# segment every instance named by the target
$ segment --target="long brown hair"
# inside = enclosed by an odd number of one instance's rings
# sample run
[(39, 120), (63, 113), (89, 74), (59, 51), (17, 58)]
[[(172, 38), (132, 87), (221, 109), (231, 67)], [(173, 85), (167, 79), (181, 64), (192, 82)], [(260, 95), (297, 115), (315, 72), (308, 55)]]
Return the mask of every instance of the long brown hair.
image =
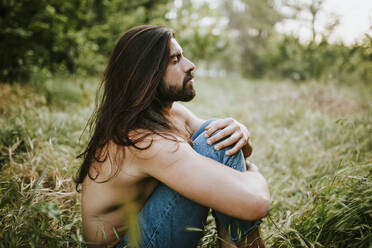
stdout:
[[(77, 191), (87, 175), (94, 180), (98, 177), (98, 173), (93, 179), (89, 172), (89, 168), (94, 161), (103, 162), (108, 158), (113, 166), (108, 147), (110, 141), (119, 146), (132, 146), (138, 149), (146, 149), (151, 146), (151, 142), (148, 147), (138, 147), (136, 144), (144, 139), (149, 135), (155, 133), (163, 136), (165, 132), (174, 129), (162, 112), (165, 102), (162, 96), (162, 86), (163, 76), (169, 62), (169, 47), (170, 39), (174, 37), (173, 31), (167, 27), (161, 26), (144, 25), (135, 27), (126, 32), (120, 39), (113, 50), (100, 87), (103, 91), (101, 95), (97, 94), (96, 109), (88, 122), (89, 131), (93, 130), (87, 147), (77, 158), (83, 157), (83, 161), (75, 179)], [(129, 136), (129, 131), (137, 129), (148, 130), (142, 135), (134, 139)]]

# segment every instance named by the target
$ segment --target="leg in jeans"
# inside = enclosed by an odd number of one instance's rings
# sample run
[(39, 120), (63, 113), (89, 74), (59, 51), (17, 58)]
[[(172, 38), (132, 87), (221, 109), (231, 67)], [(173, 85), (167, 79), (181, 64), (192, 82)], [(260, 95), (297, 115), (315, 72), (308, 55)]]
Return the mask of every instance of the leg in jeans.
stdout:
[[(184, 197), (160, 182), (160, 184), (154, 191), (139, 214), (138, 219), (140, 225), (141, 235), (141, 240), (140, 247), (157, 247), (161, 248), (170, 247), (195, 247), (203, 234), (202, 231), (197, 231), (187, 230), (187, 227), (197, 228), (202, 230), (205, 223), (209, 208), (203, 206)], [(241, 171), (245, 171), (245, 162), (241, 151), (233, 156), (226, 156), (224, 151), (228, 148), (217, 151), (211, 146), (206, 143), (204, 129), (213, 119), (205, 122), (192, 136), (193, 144), (193, 148), (199, 153), (222, 163), (230, 167)], [(252, 221), (242, 221), (215, 211), (216, 217), (221, 222), (225, 229), (230, 231), (232, 240), (236, 241), (243, 237), (258, 226), (262, 220)], [(128, 244), (129, 237), (127, 233), (116, 247), (130, 247)]]
[[(232, 156), (226, 156), (224, 153), (232, 147), (227, 147), (218, 151), (214, 150), (213, 146), (207, 145), (204, 129), (213, 119), (206, 122), (194, 133), (193, 137), (194, 149), (199, 153), (210, 158), (215, 160), (232, 168), (241, 171), (246, 171), (245, 160), (242, 151), (240, 151)], [(220, 223), (229, 234), (233, 242), (237, 242), (249, 234), (252, 230), (256, 229), (263, 220), (249, 221), (245, 221), (235, 218), (226, 215), (217, 211), (215, 211), (213, 215), (216, 217), (216, 221)]]

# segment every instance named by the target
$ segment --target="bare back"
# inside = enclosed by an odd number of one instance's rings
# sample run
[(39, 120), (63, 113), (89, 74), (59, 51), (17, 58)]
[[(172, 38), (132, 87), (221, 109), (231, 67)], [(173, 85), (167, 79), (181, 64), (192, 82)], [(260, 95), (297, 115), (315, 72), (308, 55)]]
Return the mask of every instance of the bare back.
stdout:
[[(119, 166), (115, 177), (116, 168), (111, 166), (112, 155), (103, 163), (96, 162), (91, 166), (90, 175), (94, 178), (98, 172), (98, 176), (94, 181), (87, 176), (82, 184), (81, 199), (82, 208), (83, 230), (84, 237), (87, 242), (99, 243), (100, 248), (104, 244), (109, 247), (117, 243), (119, 238), (123, 236), (128, 228), (128, 224), (124, 212), (125, 205), (129, 202), (139, 210), (143, 207), (147, 200), (158, 184), (159, 181), (141, 171), (138, 157), (140, 153), (136, 148), (118, 147), (112, 142), (109, 149), (109, 154), (119, 154), (124, 149), (124, 156), (116, 161)], [(180, 105), (174, 104), (172, 114), (173, 124), (186, 136), (190, 136), (190, 130), (193, 130), (203, 122), (200, 119), (190, 123), (183, 111), (179, 109)]]

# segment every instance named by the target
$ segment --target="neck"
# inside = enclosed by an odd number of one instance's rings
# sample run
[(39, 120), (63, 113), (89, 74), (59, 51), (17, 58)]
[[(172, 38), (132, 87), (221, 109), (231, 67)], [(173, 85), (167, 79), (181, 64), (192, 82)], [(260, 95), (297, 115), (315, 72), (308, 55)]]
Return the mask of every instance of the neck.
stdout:
[(165, 117), (168, 118), (171, 116), (171, 112), (172, 106), (174, 102), (172, 101), (166, 103), (162, 106), (162, 110), (161, 110)]

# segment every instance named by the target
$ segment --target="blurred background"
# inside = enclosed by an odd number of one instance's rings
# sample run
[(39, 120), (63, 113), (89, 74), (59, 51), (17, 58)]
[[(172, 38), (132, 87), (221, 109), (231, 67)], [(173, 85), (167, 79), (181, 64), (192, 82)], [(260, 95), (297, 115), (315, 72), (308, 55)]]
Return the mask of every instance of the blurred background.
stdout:
[(178, 40), (185, 50), (185, 55), (195, 62), (201, 74), (217, 74), (236, 73), (248, 78), (286, 78), (297, 81), (311, 80), (347, 82), (361, 81), (367, 84), (372, 78), (372, 2), (368, 0), (343, 1), (331, 0), (144, 0), (93, 0), (71, 1), (24, 0), (20, 1), (2, 1), (0, 8), (1, 21), (0, 26), (0, 82), (28, 81), (36, 76), (38, 81), (59, 72), (80, 75), (97, 75), (103, 71), (111, 50), (118, 39), (127, 30), (135, 25), (148, 24), (167, 25), (174, 29)]
[[(0, 5), (0, 248), (19, 247), (86, 247), (81, 230), (80, 194), (76, 192), (73, 180), (82, 160), (75, 158), (84, 150), (89, 138), (89, 129), (84, 128), (95, 107), (96, 90), (112, 49), (119, 38), (132, 26), (144, 24), (161, 24), (173, 28), (186, 56), (196, 64), (195, 100), (184, 104), (202, 119), (232, 117), (247, 126), (252, 136), (254, 151), (250, 161), (256, 164), (269, 183), (272, 201), (270, 212), (261, 226), (267, 247), (341, 248), (345, 247), (372, 248), (372, 120), (372, 0), (147, 0), (1, 0)], [(204, 234), (197, 247), (218, 247), (219, 239), (213, 216), (209, 215), (204, 230)], [(135, 212), (126, 213), (123, 209), (123, 213), (133, 217)]]

